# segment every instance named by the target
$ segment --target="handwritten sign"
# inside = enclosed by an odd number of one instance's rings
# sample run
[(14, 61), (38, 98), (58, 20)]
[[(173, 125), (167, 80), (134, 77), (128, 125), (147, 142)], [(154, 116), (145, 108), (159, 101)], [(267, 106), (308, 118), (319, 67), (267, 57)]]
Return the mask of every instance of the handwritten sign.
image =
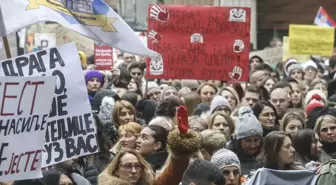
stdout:
[(258, 51), (250, 52), (250, 58), (254, 56), (258, 56), (262, 58), (264, 61), (265, 62), (271, 64), (276, 64), (282, 62), (282, 59), (283, 51), (282, 47), (277, 47), (275, 48), (269, 48), (262, 50)]
[(50, 77), (0, 77), (0, 151), (0, 182), (7, 181), (39, 178), (42, 177), (41, 168), (43, 144), (48, 120), (48, 116), (52, 101), (54, 88), (56, 83), (56, 77), (48, 76)]
[(113, 48), (109, 46), (99, 46), (95, 44), (94, 49), (94, 60), (96, 67), (97, 70), (110, 70), (113, 65)]
[(296, 55), (290, 54), (289, 49), (289, 37), (285, 37), (287, 36), (283, 37), (283, 62), (285, 62), (288, 60), (286, 59), (293, 58), (297, 59), (300, 62), (305, 62), (309, 60), (310, 60), (310, 55)]
[(334, 47), (334, 35), (335, 29), (333, 28), (316, 26), (308, 25), (290, 25), (289, 32), (289, 51), (291, 54), (306, 55), (332, 56)]
[(54, 95), (51, 107), (47, 110), (50, 110), (49, 119), (46, 129), (45, 141), (44, 148), (46, 152), (43, 152), (43, 167), (58, 163), (76, 157), (91, 154), (98, 151), (96, 136), (96, 129), (91, 112), (91, 107), (88, 100), (87, 91), (76, 47), (74, 43), (70, 43), (53, 48), (36, 52), (10, 59), (0, 62), (0, 76), (57, 76), (57, 83), (54, 91)]
[(48, 49), (49, 48), (56, 47), (56, 34), (54, 33), (35, 33), (35, 48), (38, 48), (38, 50)]
[(159, 53), (162, 56), (148, 59), (147, 64), (146, 75), (150, 78), (173, 79), (223, 80), (236, 80), (243, 81), (248, 80), (249, 68), (250, 27), (251, 13), (250, 8), (222, 7), (184, 6), (180, 5), (150, 5), (148, 9), (149, 22), (148, 20), (147, 44), (149, 48)]

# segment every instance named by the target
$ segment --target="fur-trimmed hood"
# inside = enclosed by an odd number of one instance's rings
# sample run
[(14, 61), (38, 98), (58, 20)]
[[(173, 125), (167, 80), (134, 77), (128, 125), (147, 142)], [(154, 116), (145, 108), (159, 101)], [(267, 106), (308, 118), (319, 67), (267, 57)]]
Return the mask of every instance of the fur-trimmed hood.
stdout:
[[(113, 176), (106, 171), (102, 172), (98, 177), (98, 185), (132, 185), (132, 184), (115, 176)], [(140, 181), (138, 181), (137, 185), (149, 185), (140, 179)]]
[(101, 173), (98, 177), (98, 185), (132, 185), (132, 184), (117, 177), (113, 176), (109, 174), (105, 171)]

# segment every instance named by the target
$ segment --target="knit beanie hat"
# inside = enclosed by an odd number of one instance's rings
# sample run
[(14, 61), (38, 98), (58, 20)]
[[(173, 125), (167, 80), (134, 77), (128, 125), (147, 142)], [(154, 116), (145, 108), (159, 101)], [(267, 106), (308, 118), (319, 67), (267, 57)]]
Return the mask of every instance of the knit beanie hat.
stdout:
[(305, 69), (309, 67), (311, 67), (317, 70), (318, 70), (318, 66), (317, 65), (313, 60), (309, 60), (309, 61), (302, 63), (303, 68)]
[(302, 68), (301, 64), (297, 63), (299, 64), (294, 64), (289, 67), (288, 74), (291, 75), (292, 71), (295, 70), (299, 70), (303, 73), (304, 73), (303, 66)]
[[(306, 114), (309, 115), (313, 109), (315, 109), (317, 107), (323, 107), (324, 105), (322, 101), (321, 103), (321, 99), (316, 93), (314, 97), (313, 95), (313, 98), (307, 106), (305, 112), (306, 110)], [(316, 97), (317, 96), (320, 98), (316, 99)]]
[(211, 163), (215, 164), (218, 168), (222, 169), (224, 167), (230, 166), (234, 166), (238, 168), (241, 173), (241, 168), (239, 159), (236, 154), (231, 151), (227, 149), (221, 149), (216, 152), (215, 152), (211, 158)]
[(89, 83), (87, 82), (93, 78), (98, 78), (98, 79), (101, 83), (101, 85), (103, 85), (105, 81), (104, 76), (102, 73), (96, 70), (90, 70), (86, 72), (85, 75), (85, 81), (87, 85)]
[(255, 116), (253, 113), (252, 109), (249, 107), (243, 107), (239, 109), (238, 116), (238, 120), (236, 124), (235, 135), (237, 140), (252, 136), (258, 136), (263, 137), (263, 130), (261, 125), (259, 121)]
[(210, 107), (210, 113), (212, 114), (217, 107), (221, 106), (225, 106), (229, 108), (231, 111), (231, 108), (228, 101), (225, 97), (217, 95), (216, 95), (211, 102)]
[(312, 99), (315, 99), (323, 102), (324, 105), (327, 105), (327, 98), (325, 94), (325, 93), (320, 90), (315, 90), (317, 89), (313, 90), (312, 90), (308, 92), (305, 98), (304, 102), (305, 106), (309, 106), (308, 105)]
[(285, 64), (284, 69), (284, 73), (285, 71), (286, 76), (289, 76), (289, 71), (291, 66), (295, 64), (298, 64), (299, 63), (296, 59), (292, 58), (290, 60), (289, 58)]

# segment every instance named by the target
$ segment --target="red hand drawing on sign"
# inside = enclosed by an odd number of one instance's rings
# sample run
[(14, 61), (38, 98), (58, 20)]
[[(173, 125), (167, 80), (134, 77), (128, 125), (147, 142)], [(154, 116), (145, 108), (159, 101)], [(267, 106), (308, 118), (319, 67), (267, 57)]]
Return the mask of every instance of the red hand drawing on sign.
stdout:
[(157, 43), (161, 40), (162, 36), (155, 31), (153, 30), (149, 32), (148, 37), (154, 40), (151, 42), (156, 43)]
[(243, 71), (241, 67), (237, 66), (235, 66), (232, 71), (232, 72), (229, 73), (229, 76), (234, 80), (239, 80), (241, 78)]
[(161, 22), (165, 22), (167, 21), (169, 17), (169, 13), (167, 9), (168, 8), (161, 8), (160, 6), (156, 5), (152, 6), (152, 7), (150, 11), (150, 18), (152, 18)]

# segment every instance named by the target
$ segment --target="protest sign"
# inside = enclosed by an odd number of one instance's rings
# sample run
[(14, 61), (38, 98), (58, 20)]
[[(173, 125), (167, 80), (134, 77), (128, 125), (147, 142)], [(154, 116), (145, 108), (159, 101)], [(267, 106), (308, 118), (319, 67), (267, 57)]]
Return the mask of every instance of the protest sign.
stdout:
[[(39, 23), (39, 30), (37, 24), (32, 25), (26, 28), (26, 38), (24, 37), (26, 44), (29, 40), (29, 36), (30, 37), (34, 36), (38, 29), (40, 33), (55, 33), (56, 37), (56, 45), (62, 45), (71, 42), (75, 42), (75, 43), (77, 47), (78, 51), (82, 51), (88, 56), (90, 56), (94, 54), (94, 41), (73, 31), (72, 30), (55, 23), (56, 24), (49, 24)], [(29, 53), (29, 50), (26, 46), (26, 49)]]
[(39, 50), (47, 49), (49, 48), (56, 47), (56, 34), (54, 33), (35, 33), (35, 48), (37, 48)]
[(274, 48), (269, 48), (262, 50), (258, 51), (250, 52), (249, 57), (250, 55), (250, 58), (254, 56), (258, 56), (262, 58), (264, 62), (271, 64), (276, 64), (282, 62), (282, 59), (283, 51), (282, 47), (278, 47)]
[(54, 88), (56, 83), (56, 77), (50, 76), (48, 77), (0, 77), (0, 151), (0, 182), (6, 181), (38, 178), (42, 177), (41, 169), (43, 145), (47, 126), (48, 116), (52, 101)]
[(94, 60), (96, 67), (97, 70), (110, 70), (113, 65), (113, 48), (109, 46), (99, 46), (95, 44), (94, 47)]
[(44, 149), (47, 151), (43, 153), (43, 166), (46, 166), (61, 162), (72, 158), (93, 153), (98, 151), (96, 139), (96, 129), (91, 112), (91, 107), (88, 100), (87, 91), (76, 47), (74, 43), (70, 43), (54, 48), (48, 49), (10, 59), (0, 62), (0, 76), (57, 76), (57, 82), (50, 112), (48, 125), (46, 130)]
[(310, 60), (310, 56), (308, 55), (294, 55), (290, 54), (289, 49), (289, 37), (285, 37), (287, 36), (283, 37), (283, 62), (284, 62), (290, 58), (294, 58), (298, 60), (300, 62), (305, 62), (309, 60)]
[(289, 51), (291, 54), (306, 55), (332, 56), (334, 47), (334, 36), (335, 28), (324, 27), (308, 25), (290, 25), (289, 32)]
[(248, 80), (249, 68), (250, 30), (251, 12), (249, 8), (221, 7), (184, 6), (178, 5), (163, 5), (150, 5), (148, 9), (148, 29), (147, 44), (149, 48), (159, 53), (161, 56), (157, 57), (153, 57), (147, 61), (146, 75), (150, 78), (171, 79), (187, 79), (210, 80), (235, 80), (244, 81)]

